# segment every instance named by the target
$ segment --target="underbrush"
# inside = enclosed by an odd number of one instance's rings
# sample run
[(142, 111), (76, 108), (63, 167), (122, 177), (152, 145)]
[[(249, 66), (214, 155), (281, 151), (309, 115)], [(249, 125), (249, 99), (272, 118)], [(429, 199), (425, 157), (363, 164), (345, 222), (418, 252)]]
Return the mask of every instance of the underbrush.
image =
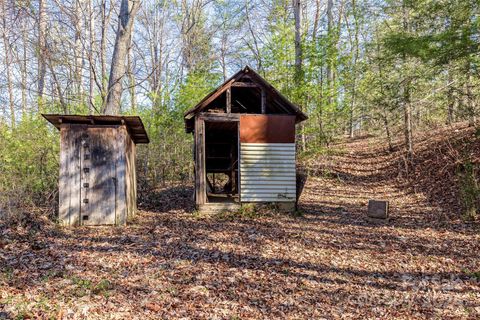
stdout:
[(0, 218), (12, 219), (12, 216), (19, 215), (33, 207), (48, 207), (54, 209), (57, 203), (58, 157), (59, 152), (58, 133), (56, 129), (49, 127), (46, 121), (38, 116), (30, 118), (25, 118), (13, 129), (6, 127), (0, 127), (0, 174)]

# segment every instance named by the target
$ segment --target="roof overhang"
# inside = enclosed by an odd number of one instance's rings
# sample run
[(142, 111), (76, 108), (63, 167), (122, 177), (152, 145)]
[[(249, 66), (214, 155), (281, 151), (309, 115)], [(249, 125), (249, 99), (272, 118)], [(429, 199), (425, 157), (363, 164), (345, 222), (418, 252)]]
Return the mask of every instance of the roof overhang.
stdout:
[(130, 136), (135, 144), (145, 144), (149, 143), (149, 139), (142, 121), (140, 117), (136, 116), (124, 116), (102, 115), (72, 115), (50, 114), (41, 114), (44, 118), (60, 130), (62, 124), (72, 124), (95, 125), (125, 125)]

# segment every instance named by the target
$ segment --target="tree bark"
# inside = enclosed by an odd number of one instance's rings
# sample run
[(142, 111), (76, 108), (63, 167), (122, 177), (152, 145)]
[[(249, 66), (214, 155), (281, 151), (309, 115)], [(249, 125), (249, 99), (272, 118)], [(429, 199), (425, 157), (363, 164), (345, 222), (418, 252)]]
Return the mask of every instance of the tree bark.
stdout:
[(450, 65), (448, 72), (448, 80), (447, 85), (449, 85), (449, 88), (447, 92), (447, 101), (448, 105), (447, 114), (447, 119), (446, 124), (450, 125), (455, 122), (454, 115), (455, 111), (456, 99), (455, 92), (452, 82), (453, 84), (453, 73), (452, 68)]
[(316, 40), (318, 29), (319, 22), (320, 18), (320, 0), (316, 0), (315, 3), (315, 12), (313, 28), (312, 33), (312, 41), (315, 42)]
[(38, 96), (38, 108), (40, 112), (43, 108), (43, 97), (45, 84), (46, 70), (46, 29), (47, 25), (46, 16), (46, 0), (39, 0), (38, 25), (38, 82), (37, 86)]
[(75, 64), (74, 69), (75, 93), (81, 102), (83, 102), (83, 72), (84, 54), (84, 50), (82, 42), (82, 37), (84, 25), (83, 15), (84, 5), (83, 0), (76, 0), (74, 4), (74, 14), (75, 12), (74, 21), (75, 34), (74, 51), (75, 58), (74, 61)]
[[(403, 69), (406, 74), (404, 78), (402, 87), (403, 93), (404, 124), (404, 128), (405, 144), (408, 156), (411, 160), (413, 156), (413, 146), (412, 123), (412, 110), (411, 105), (410, 84), (411, 80), (408, 75), (408, 67), (409, 69), (406, 53), (403, 53)], [(403, 16), (403, 32), (409, 32), (409, 20), (408, 10), (406, 6), (405, 0), (403, 0), (402, 10)]]
[(28, 61), (27, 54), (27, 48), (29, 44), (28, 41), (26, 25), (27, 26), (26, 17), (22, 17), (21, 29), (22, 45), (22, 55), (20, 58), (20, 53), (16, 53), (20, 64), (21, 84), (21, 112), (22, 110), (21, 116), (23, 120), (26, 115), (27, 111), (27, 59)]
[(107, 0), (102, 0), (101, 5), (101, 28), (100, 51), (101, 75), (101, 87), (102, 107), (102, 111), (105, 107), (107, 94), (107, 88), (108, 84), (107, 80), (106, 53), (107, 40), (108, 30), (111, 14), (111, 8), (109, 8), (107, 13)]
[(474, 126), (477, 124), (476, 113), (476, 108), (475, 101), (472, 90), (472, 73), (471, 66), (470, 57), (467, 57), (465, 65), (466, 81), (465, 80), (466, 102), (468, 116), (469, 126)]
[(14, 101), (12, 69), (12, 47), (10, 43), (9, 34), (7, 24), (7, 14), (6, 2), (3, 2), (1, 13), (2, 13), (2, 34), (3, 42), (5, 50), (4, 57), (4, 61), (6, 69), (6, 74), (8, 97), (10, 113), (11, 127), (14, 128), (16, 123), (15, 116), (15, 105)]
[(302, 75), (302, 53), (301, 34), (302, 30), (301, 29), (301, 0), (293, 0), (294, 9), (295, 31), (295, 74), (296, 86), (301, 85)]
[(410, 87), (409, 80), (405, 80), (403, 91), (404, 115), (404, 129), (405, 141), (407, 152), (411, 157), (413, 154), (413, 148), (412, 125), (411, 106)]
[(130, 46), (127, 59), (128, 85), (130, 97), (131, 105), (131, 110), (136, 113), (136, 106), (137, 102), (136, 101), (135, 82), (134, 69), (133, 62), (132, 62), (134, 58), (132, 49)]
[(140, 0), (122, 0), (120, 9), (117, 33), (115, 43), (112, 59), (106, 103), (103, 112), (105, 114), (111, 114), (115, 115), (120, 113), (120, 101), (123, 89), (122, 82), (125, 72), (126, 66), (125, 61), (127, 57), (131, 40), (131, 34), (135, 17), (140, 5)]
[(385, 129), (387, 137), (387, 140), (390, 153), (391, 151), (392, 153), (394, 149), (393, 146), (392, 139), (391, 135), (390, 130), (387, 113), (385, 109), (385, 107), (382, 108), (384, 109), (382, 115), (382, 116)]
[(354, 36), (354, 47), (353, 64), (352, 69), (353, 67), (352, 78), (352, 92), (350, 112), (350, 130), (349, 134), (350, 138), (354, 138), (354, 114), (356, 107), (356, 89), (357, 63), (359, 55), (359, 30), (356, 7), (356, 1), (352, 0), (352, 8), (354, 20), (355, 29)]
[[(303, 83), (303, 66), (302, 37), (302, 31), (301, 29), (302, 23), (301, 0), (293, 0), (295, 27), (295, 43), (294, 41), (295, 49), (295, 80), (296, 90), (300, 90), (298, 97), (299, 101), (303, 101), (303, 97), (301, 90)], [(304, 131), (304, 124), (301, 125), (302, 131), (301, 129), (302, 150), (305, 151), (306, 149), (306, 137)]]
[(261, 59), (259, 47), (257, 38), (255, 34), (254, 29), (251, 22), (250, 16), (249, 1), (245, 1), (245, 6), (246, 18), (249, 30), (253, 40), (254, 48), (250, 48), (253, 53), (257, 61), (257, 70), (261, 73), (263, 73), (262, 59)]
[(333, 94), (334, 88), (334, 57), (333, 57), (335, 45), (334, 37), (335, 39), (333, 24), (333, 0), (327, 0), (327, 35), (328, 39), (327, 52), (326, 71), (327, 79), (327, 91), (328, 93), (327, 98), (327, 102), (330, 107), (334, 101), (334, 92)]
[(94, 100), (95, 74), (94, 75), (95, 62), (94, 56), (96, 51), (95, 36), (95, 15), (93, 5), (93, 0), (88, 0), (88, 5), (89, 27), (89, 53), (90, 57), (89, 62), (89, 98), (88, 96), (89, 110), (90, 114), (93, 114), (94, 110), (95, 101)]

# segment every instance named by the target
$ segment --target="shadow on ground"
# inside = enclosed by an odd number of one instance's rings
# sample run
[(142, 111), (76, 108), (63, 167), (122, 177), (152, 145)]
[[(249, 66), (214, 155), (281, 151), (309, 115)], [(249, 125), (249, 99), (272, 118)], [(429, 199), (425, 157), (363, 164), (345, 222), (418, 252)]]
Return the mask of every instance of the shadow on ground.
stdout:
[(163, 187), (140, 190), (139, 193), (138, 205), (139, 209), (148, 211), (165, 213), (171, 211), (186, 210), (184, 211), (193, 212), (195, 206), (193, 198), (194, 190), (192, 186), (187, 184), (177, 184)]

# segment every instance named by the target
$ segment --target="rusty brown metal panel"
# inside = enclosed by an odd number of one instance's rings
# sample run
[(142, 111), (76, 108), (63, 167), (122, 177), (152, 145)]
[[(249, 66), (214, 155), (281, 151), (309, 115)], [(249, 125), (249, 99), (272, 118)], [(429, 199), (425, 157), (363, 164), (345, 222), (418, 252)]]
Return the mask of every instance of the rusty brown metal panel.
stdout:
[(240, 118), (240, 143), (295, 143), (295, 116), (281, 115), (242, 115)]

